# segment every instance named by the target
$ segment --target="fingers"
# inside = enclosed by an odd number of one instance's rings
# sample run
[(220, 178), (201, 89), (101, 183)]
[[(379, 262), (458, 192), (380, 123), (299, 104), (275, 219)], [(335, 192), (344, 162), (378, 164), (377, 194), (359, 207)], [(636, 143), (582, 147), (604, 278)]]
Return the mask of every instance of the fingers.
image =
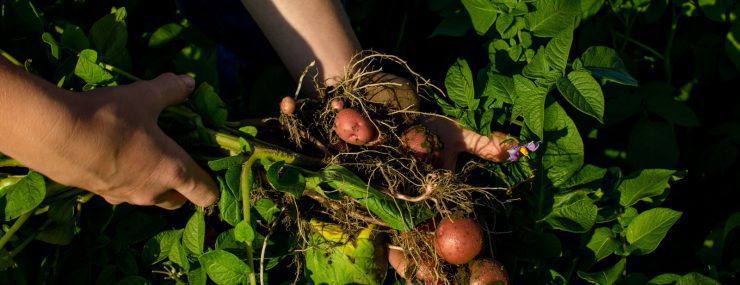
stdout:
[(156, 204), (156, 206), (169, 210), (174, 210), (179, 208), (183, 206), (188, 200), (181, 194), (173, 190), (169, 190), (161, 195), (159, 198), (162, 202)]
[(153, 79), (146, 82), (146, 87), (152, 89), (153, 92), (141, 92), (144, 94), (149, 94), (152, 98), (152, 107), (158, 112), (169, 106), (171, 106), (183, 102), (193, 90), (195, 86), (195, 82), (193, 78), (187, 75), (176, 75), (172, 73), (164, 73)]
[(167, 138), (166, 149), (172, 152), (172, 157), (167, 159), (170, 160), (165, 167), (165, 175), (169, 176), (166, 180), (170, 182), (164, 185), (178, 192), (188, 200), (197, 205), (203, 207), (208, 207), (215, 203), (218, 199), (219, 192), (215, 183), (209, 175), (199, 166), (193, 160), (190, 156), (171, 139)]

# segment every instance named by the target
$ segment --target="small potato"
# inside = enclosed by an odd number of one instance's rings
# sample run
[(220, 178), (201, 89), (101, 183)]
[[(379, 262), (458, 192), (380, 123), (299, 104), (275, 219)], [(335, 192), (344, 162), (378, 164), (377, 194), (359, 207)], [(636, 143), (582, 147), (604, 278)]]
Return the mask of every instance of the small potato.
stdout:
[(294, 113), (296, 108), (296, 104), (295, 100), (291, 97), (290, 96), (286, 96), (281, 100), (280, 107), (281, 113), (288, 115), (290, 115)]
[(366, 118), (359, 112), (353, 109), (348, 108), (340, 111), (335, 118), (335, 133), (344, 141), (353, 145), (364, 145), (377, 139), (378, 134), (375, 127), (370, 120)]
[(410, 259), (406, 257), (403, 251), (391, 248), (388, 253), (389, 263), (401, 278), (408, 279), (411, 272), (407, 272), (408, 270), (417, 269), (413, 276), (417, 279), (424, 282), (424, 284), (437, 284), (438, 279), (430, 262), (424, 262), (413, 267)]
[(449, 263), (459, 265), (469, 262), (479, 254), (483, 247), (483, 240), (482, 231), (478, 223), (471, 219), (467, 218), (459, 218), (455, 219), (445, 219), (439, 224), (435, 233), (435, 243), (437, 254)]
[(416, 125), (407, 129), (402, 133), (401, 138), (402, 147), (416, 156), (421, 159), (426, 159), (430, 158), (432, 154), (442, 149), (442, 144), (437, 136), (429, 131), (423, 125)]
[(340, 99), (336, 98), (337, 99), (333, 99), (330, 104), (332, 109), (337, 112), (343, 109), (344, 109), (344, 101)]
[(510, 284), (507, 273), (502, 264), (497, 261), (489, 259), (479, 259), (469, 263), (470, 277), (470, 285), (508, 285)]

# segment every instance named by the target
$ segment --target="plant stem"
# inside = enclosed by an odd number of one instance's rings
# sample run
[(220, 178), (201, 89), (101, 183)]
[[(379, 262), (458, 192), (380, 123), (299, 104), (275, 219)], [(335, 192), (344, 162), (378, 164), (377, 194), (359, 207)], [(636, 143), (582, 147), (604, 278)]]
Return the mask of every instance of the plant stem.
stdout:
[(0, 167), (23, 167), (23, 165), (16, 160), (11, 158), (0, 159)]
[[(243, 165), (241, 171), (240, 184), (243, 206), (242, 204), (243, 216), (243, 220), (251, 225), (251, 192), (254, 181), (252, 170), (254, 164), (258, 157), (255, 152)], [(250, 269), (249, 280), (251, 285), (257, 285), (254, 267), (253, 252), (253, 246), (250, 242), (246, 242), (246, 250), (248, 265)]]
[(18, 218), (8, 230), (0, 239), (0, 249), (3, 249), (4, 247), (28, 219), (32, 216), (33, 212), (34, 211), (29, 211), (29, 212), (22, 215)]
[(0, 50), (0, 55), (1, 55), (7, 59), (9, 61), (15, 65), (20, 66), (22, 66), (22, 63), (17, 59), (8, 53), (1, 49)]
[(132, 81), (141, 81), (144, 80), (140, 78), (115, 66), (105, 63), (101, 63), (104, 69), (108, 71), (116, 73)]
[(677, 28), (678, 18), (679, 20), (680, 15), (676, 13), (675, 9), (671, 8), (672, 15), (671, 30), (670, 30), (666, 47), (664, 55), (664, 66), (666, 79), (666, 83), (671, 84), (672, 80), (671, 59), (671, 55), (675, 36)]
[[(255, 158), (264, 158), (275, 161), (285, 161), (285, 163), (301, 166), (318, 166), (322, 165), (321, 160), (280, 148), (280, 147), (263, 142), (251, 139), (246, 139), (251, 145), (253, 149), (253, 153), (251, 157)], [(238, 137), (218, 132), (212, 131), (211, 135), (217, 145), (226, 150), (237, 152), (241, 152), (241, 147)]]
[(647, 45), (632, 38), (626, 36), (616, 31), (612, 31), (613, 34), (624, 39), (626, 41), (632, 43), (637, 46), (651, 53), (661, 60), (665, 59), (664, 58), (663, 54), (660, 53), (656, 50)]

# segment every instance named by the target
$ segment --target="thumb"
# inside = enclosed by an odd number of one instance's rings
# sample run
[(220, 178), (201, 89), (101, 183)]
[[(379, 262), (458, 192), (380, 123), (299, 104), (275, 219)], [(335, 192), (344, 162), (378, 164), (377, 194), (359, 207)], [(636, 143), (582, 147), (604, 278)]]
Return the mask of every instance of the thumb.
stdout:
[(169, 106), (183, 102), (193, 90), (195, 86), (195, 80), (191, 77), (187, 75), (176, 75), (172, 73), (164, 73), (153, 79), (146, 82), (149, 88), (152, 88), (153, 92), (149, 93), (153, 102), (152, 104), (156, 111), (158, 112)]

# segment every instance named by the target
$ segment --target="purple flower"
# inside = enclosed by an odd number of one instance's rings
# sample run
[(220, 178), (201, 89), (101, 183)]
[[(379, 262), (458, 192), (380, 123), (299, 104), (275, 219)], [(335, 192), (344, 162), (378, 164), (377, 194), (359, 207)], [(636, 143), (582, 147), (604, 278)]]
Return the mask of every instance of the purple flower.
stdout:
[(519, 146), (515, 146), (506, 151), (509, 153), (509, 157), (508, 160), (509, 162), (513, 162), (518, 161), (519, 158), (521, 153), (519, 151), (521, 147)]
[(539, 147), (540, 146), (540, 142), (528, 142), (524, 147), (531, 152), (532, 152), (536, 151)]

